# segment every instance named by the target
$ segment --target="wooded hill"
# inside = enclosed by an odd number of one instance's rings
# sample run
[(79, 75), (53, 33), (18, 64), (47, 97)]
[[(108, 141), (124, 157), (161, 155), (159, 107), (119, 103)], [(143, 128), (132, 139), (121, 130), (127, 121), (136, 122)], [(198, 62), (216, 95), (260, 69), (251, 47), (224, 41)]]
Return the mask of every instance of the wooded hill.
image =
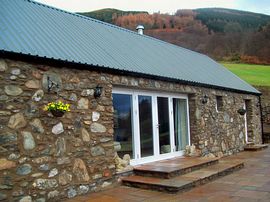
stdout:
[(79, 13), (78, 14), (84, 15), (88, 17), (94, 18), (102, 21), (110, 23), (114, 23), (114, 22), (117, 18), (118, 17), (130, 15), (134, 15), (144, 13), (144, 14), (148, 14), (148, 12), (134, 11), (124, 11), (116, 9), (106, 8), (107, 9), (103, 9), (91, 12)]
[(262, 64), (270, 64), (270, 16), (256, 13), (220, 8), (202, 8), (204, 9), (186, 10), (179, 10), (173, 15), (157, 13), (151, 14), (146, 12), (126, 11), (122, 11), (114, 9), (104, 9), (92, 12), (84, 13), (80, 14), (95, 18), (107, 22), (135, 31), (136, 25), (141, 24), (145, 26), (145, 34), (184, 47), (206, 54), (218, 60), (237, 61), (242, 62)]
[(237, 30), (233, 30), (236, 31), (240, 31), (239, 29), (242, 29), (242, 31), (253, 31), (257, 30), (261, 27), (265, 26), (266, 24), (270, 22), (270, 16), (262, 14), (255, 13), (230, 9), (218, 8), (204, 8), (200, 9), (197, 9), (193, 11), (197, 13), (196, 18), (197, 19), (199, 20), (208, 27), (208, 29), (212, 30), (216, 32), (226, 32), (229, 24), (236, 23), (240, 25)]

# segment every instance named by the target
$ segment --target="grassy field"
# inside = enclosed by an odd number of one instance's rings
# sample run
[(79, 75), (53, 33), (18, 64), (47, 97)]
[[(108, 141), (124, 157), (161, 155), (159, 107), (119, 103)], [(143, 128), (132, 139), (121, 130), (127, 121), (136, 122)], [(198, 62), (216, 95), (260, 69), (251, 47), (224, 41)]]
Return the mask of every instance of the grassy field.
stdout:
[(220, 63), (226, 67), (235, 74), (244, 80), (253, 85), (260, 86), (270, 86), (270, 65), (262, 65), (242, 64), (224, 63)]

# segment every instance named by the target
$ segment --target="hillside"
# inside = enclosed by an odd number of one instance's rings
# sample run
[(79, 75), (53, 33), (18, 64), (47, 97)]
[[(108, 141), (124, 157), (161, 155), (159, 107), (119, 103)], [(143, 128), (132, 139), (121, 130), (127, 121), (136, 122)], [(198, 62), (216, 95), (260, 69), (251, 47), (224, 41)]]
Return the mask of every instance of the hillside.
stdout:
[(94, 18), (105, 22), (112, 23), (113, 23), (114, 19), (115, 19), (121, 16), (124, 16), (132, 14), (133, 15), (139, 14), (141, 13), (148, 14), (148, 12), (132, 11), (127, 11), (117, 10), (119, 9), (105, 8), (107, 9), (96, 10), (96, 11), (81, 13), (77, 13), (85, 16)]
[[(238, 30), (234, 31), (239, 31), (240, 26), (241, 31), (256, 30), (270, 22), (270, 16), (262, 14), (230, 9), (220, 8), (199, 8), (201, 9), (187, 10), (178, 10), (175, 14), (175, 16), (180, 16), (182, 17), (188, 15), (188, 13), (194, 12), (196, 20), (200, 20), (204, 25), (206, 25), (209, 30), (216, 32), (222, 32), (226, 31), (226, 28), (230, 28), (231, 23), (238, 25)], [(109, 8), (105, 8), (107, 9), (103, 9), (90, 12), (80, 13), (79, 14), (94, 18), (102, 21), (114, 24), (116, 19), (123, 16), (142, 14), (151, 15), (147, 12), (143, 11), (125, 11)], [(151, 29), (155, 29), (158, 27), (151, 27)], [(165, 14), (159, 14), (162, 15), (167, 15)]]
[(257, 30), (261, 27), (266, 25), (270, 20), (270, 16), (262, 14), (243, 11), (230, 9), (218, 8), (203, 8), (201, 9), (197, 9), (193, 11), (197, 13), (196, 18), (197, 19), (199, 20), (208, 27), (208, 29), (212, 30), (215, 32), (225, 32), (229, 27), (228, 26), (232, 24), (232, 23), (237, 25), (236, 30), (233, 31), (240, 31)]
[(192, 10), (178, 10), (174, 15), (155, 13), (150, 15), (146, 12), (124, 11), (113, 9), (104, 9), (92, 12), (84, 13), (79, 13), (88, 16), (117, 25), (134, 31), (138, 24), (144, 25), (145, 29), (145, 34), (198, 52), (204, 53), (217, 60), (238, 62), (260, 64), (270, 64), (270, 16), (261, 14), (222, 8), (204, 8)]

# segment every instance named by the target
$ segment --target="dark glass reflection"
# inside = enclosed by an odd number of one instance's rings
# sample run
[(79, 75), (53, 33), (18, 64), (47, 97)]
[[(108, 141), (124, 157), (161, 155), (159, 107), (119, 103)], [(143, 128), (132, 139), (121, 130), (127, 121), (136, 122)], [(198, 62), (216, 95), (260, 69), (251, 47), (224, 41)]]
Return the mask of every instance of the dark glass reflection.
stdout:
[(159, 131), (159, 144), (160, 154), (167, 153), (171, 152), (170, 138), (169, 121), (169, 113), (168, 98), (163, 97), (159, 97), (157, 98), (158, 108), (158, 113)]
[(118, 144), (117, 148), (118, 147), (119, 149), (119, 145), (119, 143), (121, 147), (120, 151), (117, 152), (120, 158), (121, 157), (122, 158), (125, 154), (129, 154), (132, 159), (134, 158), (133, 145), (132, 123), (132, 97), (131, 95), (121, 94), (113, 94), (114, 119), (114, 138), (115, 144)]
[(152, 101), (151, 96), (138, 96), (139, 108), (139, 115), (140, 135), (141, 153), (141, 157), (144, 157), (153, 155), (153, 138), (152, 119)]

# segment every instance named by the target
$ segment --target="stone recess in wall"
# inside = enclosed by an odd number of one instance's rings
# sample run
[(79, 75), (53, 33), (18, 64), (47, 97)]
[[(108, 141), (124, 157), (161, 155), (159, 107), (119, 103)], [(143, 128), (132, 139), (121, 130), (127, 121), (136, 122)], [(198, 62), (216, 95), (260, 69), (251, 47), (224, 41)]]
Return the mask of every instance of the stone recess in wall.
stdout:
[[(125, 76), (110, 75), (106, 73), (60, 67), (52, 67), (42, 64), (38, 65), (12, 60), (0, 59), (0, 75), (3, 80), (0, 85), (0, 183), (0, 197), (7, 201), (16, 201), (19, 197), (35, 201), (55, 201), (104, 188), (115, 182), (114, 176), (116, 169), (114, 160), (115, 154), (113, 139), (113, 123), (112, 86), (121, 86), (149, 90), (157, 90), (176, 93), (189, 93), (189, 98), (191, 141), (204, 154), (229, 154), (242, 150), (245, 143), (244, 118), (235, 113), (243, 104), (243, 99), (249, 99), (255, 104), (257, 100), (256, 96), (213, 90), (148, 79)], [(66, 113), (63, 117), (52, 117), (50, 113), (42, 111), (45, 104), (59, 100), (71, 104), (71, 111)], [(256, 136), (255, 140), (259, 143), (260, 125), (260, 119), (258, 109), (254, 107), (250, 129)], [(214, 93), (224, 96), (224, 112), (217, 113), (215, 110)], [(92, 89), (99, 84), (104, 89), (100, 98), (94, 98)], [(59, 84), (59, 88), (48, 92), (47, 76), (54, 82)], [(209, 95), (209, 102), (204, 105), (199, 101), (205, 92)]]

